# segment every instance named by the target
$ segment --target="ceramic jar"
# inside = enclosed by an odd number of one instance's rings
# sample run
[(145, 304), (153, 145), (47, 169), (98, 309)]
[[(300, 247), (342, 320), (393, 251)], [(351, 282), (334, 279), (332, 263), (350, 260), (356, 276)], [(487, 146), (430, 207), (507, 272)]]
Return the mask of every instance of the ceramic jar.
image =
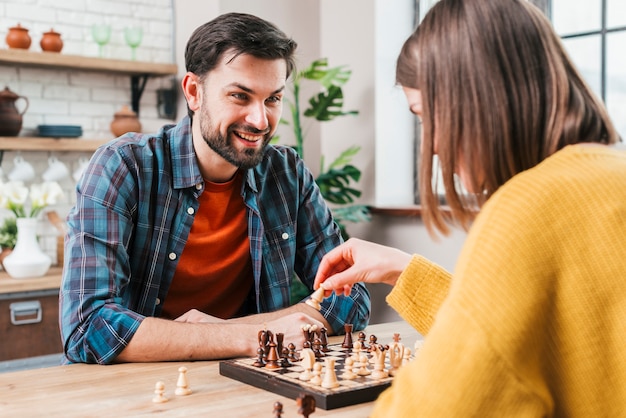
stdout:
[(61, 34), (57, 32), (50, 28), (50, 31), (44, 33), (42, 38), (40, 42), (41, 50), (49, 52), (60, 52), (63, 47), (63, 42), (61, 38)]
[[(7, 87), (2, 91), (0, 91), (0, 136), (17, 136), (22, 128), (22, 116), (26, 111), (29, 104), (28, 100), (25, 96), (21, 96), (13, 92)], [(19, 100), (23, 100), (25, 104), (23, 109), (20, 113), (15, 103)]]
[(15, 27), (10, 27), (5, 39), (7, 44), (10, 48), (24, 49), (28, 49), (31, 44), (31, 38), (28, 32), (28, 29), (24, 28), (18, 23)]
[(119, 111), (114, 114), (114, 118), (110, 125), (110, 129), (113, 134), (117, 137), (122, 135), (128, 132), (141, 132), (141, 124), (136, 113), (130, 109), (127, 105), (124, 105)]

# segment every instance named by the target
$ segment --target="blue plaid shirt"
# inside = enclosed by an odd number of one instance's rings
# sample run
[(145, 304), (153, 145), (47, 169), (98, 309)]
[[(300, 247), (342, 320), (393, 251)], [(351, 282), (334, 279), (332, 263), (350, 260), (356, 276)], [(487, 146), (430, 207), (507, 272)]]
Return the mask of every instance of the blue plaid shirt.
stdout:
[[(60, 324), (66, 357), (70, 362), (111, 363), (126, 346), (145, 317), (159, 315), (199, 206), (198, 198), (205, 188), (192, 143), (190, 118), (185, 117), (180, 123), (163, 127), (157, 135), (127, 134), (97, 149), (77, 188), (77, 204), (69, 213), (63, 277), (60, 293)], [(312, 292), (312, 284), (322, 255), (341, 243), (341, 236), (311, 174), (294, 151), (290, 147), (270, 146), (263, 161), (247, 172), (241, 193), (247, 208), (248, 230), (254, 279), (254, 294), (250, 294), (245, 314), (275, 311), (290, 306), (290, 290), (296, 274)], [(335, 331), (342, 332), (344, 323), (352, 323), (357, 331), (367, 325), (370, 312), (370, 298), (365, 286), (357, 284), (349, 297), (332, 296), (323, 301), (321, 312)]]

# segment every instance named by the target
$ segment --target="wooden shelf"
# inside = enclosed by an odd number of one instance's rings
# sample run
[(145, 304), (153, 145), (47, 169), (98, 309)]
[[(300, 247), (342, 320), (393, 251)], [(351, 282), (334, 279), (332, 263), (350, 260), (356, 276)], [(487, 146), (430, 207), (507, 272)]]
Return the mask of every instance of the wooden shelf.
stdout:
[(126, 75), (131, 77), (131, 108), (139, 115), (139, 102), (148, 78), (160, 76), (174, 76), (178, 73), (176, 64), (166, 63), (157, 63), (89, 57), (50, 52), (35, 52), (19, 49), (0, 49), (0, 64), (18, 66), (24, 66), (49, 69), (54, 68), (70, 70), (92, 71)]
[(84, 71), (94, 71), (114, 73), (129, 75), (164, 76), (177, 74), (177, 64), (144, 62), (125, 60), (107, 59), (101, 58), (80, 56), (49, 52), (32, 52), (27, 50), (13, 49), (0, 49), (0, 63), (4, 64), (34, 67), (40, 67), (83, 70)]
[(97, 140), (61, 138), (23, 137), (0, 137), (0, 151), (66, 151), (89, 152), (93, 152), (100, 146), (110, 141), (110, 139), (104, 140)]

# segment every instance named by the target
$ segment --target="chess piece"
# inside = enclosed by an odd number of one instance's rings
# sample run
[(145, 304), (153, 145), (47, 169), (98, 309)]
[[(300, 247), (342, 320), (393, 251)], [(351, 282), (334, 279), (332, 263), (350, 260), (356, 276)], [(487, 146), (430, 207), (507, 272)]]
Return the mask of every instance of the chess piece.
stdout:
[(377, 342), (377, 337), (373, 334), (372, 333), (369, 337), (369, 343), (370, 345), (369, 350), (371, 350), (373, 346), (376, 346)]
[(339, 382), (338, 382), (335, 370), (335, 359), (329, 357), (325, 359), (325, 371), (323, 380), (321, 386), (328, 389), (335, 388), (339, 386)]
[(352, 357), (348, 357), (345, 359), (344, 366), (344, 371), (341, 376), (343, 380), (352, 380), (356, 378), (357, 376), (353, 371), (354, 361)]
[(305, 303), (310, 306), (319, 311), (321, 308), (321, 302), (323, 301), (324, 297), (325, 290), (321, 287), (319, 287), (316, 291), (311, 294), (311, 296)]
[(366, 355), (365, 354), (361, 354), (359, 358), (359, 361), (360, 365), (359, 369), (356, 373), (360, 376), (367, 376), (371, 374), (371, 373), (367, 368), (368, 362), (369, 364), (368, 359)]
[(320, 341), (321, 345), (320, 350), (325, 353), (329, 352), (331, 350), (328, 348), (328, 344), (327, 329), (323, 326), (320, 330)]
[(291, 367), (293, 365), (292, 364), (289, 359), (289, 350), (287, 347), (283, 347), (280, 357), (280, 367), (285, 368)]
[(361, 350), (368, 350), (369, 347), (367, 345), (365, 341), (366, 339), (366, 334), (362, 331), (358, 333), (358, 342), (360, 342), (361, 346)]
[(296, 400), (298, 408), (298, 414), (301, 414), (304, 418), (308, 418), (311, 413), (315, 412), (316, 404), (314, 396), (304, 394), (300, 394)]
[(277, 400), (274, 404), (273, 414), (274, 412), (274, 418), (280, 418), (282, 417), (283, 407), (282, 403), (278, 401)]
[(257, 359), (253, 364), (254, 367), (264, 367), (265, 365), (264, 357), (265, 351), (263, 347), (259, 347), (257, 350), (257, 354), (258, 358)]
[(380, 346), (372, 345), (372, 353), (374, 353), (375, 362), (374, 363), (374, 370), (371, 374), (373, 378), (378, 380), (383, 379), (388, 377), (388, 373), (385, 369), (386, 350), (384, 346), (378, 345)]
[(344, 348), (350, 349), (353, 347), (352, 332), (353, 328), (353, 324), (344, 324), (344, 330), (345, 332), (344, 339), (341, 346)]
[(394, 377), (398, 370), (402, 365), (403, 363), (405, 347), (400, 341), (400, 337), (398, 333), (396, 333), (393, 338), (393, 342), (390, 344), (389, 351), (389, 361), (390, 365), (389, 374)]
[(288, 346), (288, 352), (289, 352), (288, 356), (288, 360), (292, 363), (300, 361), (299, 357), (298, 357), (295, 344), (291, 343), (289, 343)]
[(155, 383), (155, 388), (154, 392), (155, 396), (152, 398), (152, 402), (157, 403), (163, 403), (168, 401), (168, 400), (164, 395), (165, 390), (165, 386), (163, 382), (159, 381)]
[(269, 351), (266, 358), (266, 363), (264, 367), (270, 369), (275, 369), (280, 368), (280, 366), (278, 362), (279, 358), (276, 347), (276, 345), (272, 340), (269, 345)]
[(299, 379), (305, 381), (309, 381), (312, 376), (311, 372), (315, 363), (315, 355), (313, 351), (309, 348), (303, 348), (301, 351), (301, 365), (304, 370), (299, 376)]
[(192, 390), (188, 386), (187, 377), (186, 372), (187, 374), (187, 368), (183, 366), (178, 368), (179, 374), (177, 385), (177, 389), (175, 390), (175, 394), (181, 396), (185, 396), (191, 394)]
[(319, 338), (315, 338), (313, 342), (312, 348), (315, 354), (316, 358), (320, 358), (325, 357), (325, 353), (321, 350), (321, 341)]
[(358, 341), (356, 341), (353, 346), (353, 348), (352, 353), (353, 351), (352, 357), (355, 363), (360, 362), (361, 343)]
[(322, 381), (321, 375), (322, 373), (322, 364), (318, 362), (316, 362), (313, 367), (312, 376), (310, 380), (310, 383), (314, 385), (321, 385)]
[(277, 351), (279, 354), (282, 353), (284, 337), (284, 333), (277, 333), (275, 334), (276, 338), (276, 347)]
[(402, 365), (404, 365), (408, 364), (411, 360), (411, 349), (405, 346), (402, 360)]

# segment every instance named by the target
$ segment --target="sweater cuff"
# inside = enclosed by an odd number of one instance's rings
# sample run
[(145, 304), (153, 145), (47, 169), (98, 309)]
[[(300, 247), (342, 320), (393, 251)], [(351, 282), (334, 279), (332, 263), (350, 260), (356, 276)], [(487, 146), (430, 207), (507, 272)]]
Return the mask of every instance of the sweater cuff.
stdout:
[(447, 270), (419, 255), (414, 255), (409, 264), (401, 274), (392, 290), (386, 298), (387, 303), (398, 312), (401, 317), (423, 335), (427, 334), (433, 323), (437, 312), (449, 291), (451, 275)]

